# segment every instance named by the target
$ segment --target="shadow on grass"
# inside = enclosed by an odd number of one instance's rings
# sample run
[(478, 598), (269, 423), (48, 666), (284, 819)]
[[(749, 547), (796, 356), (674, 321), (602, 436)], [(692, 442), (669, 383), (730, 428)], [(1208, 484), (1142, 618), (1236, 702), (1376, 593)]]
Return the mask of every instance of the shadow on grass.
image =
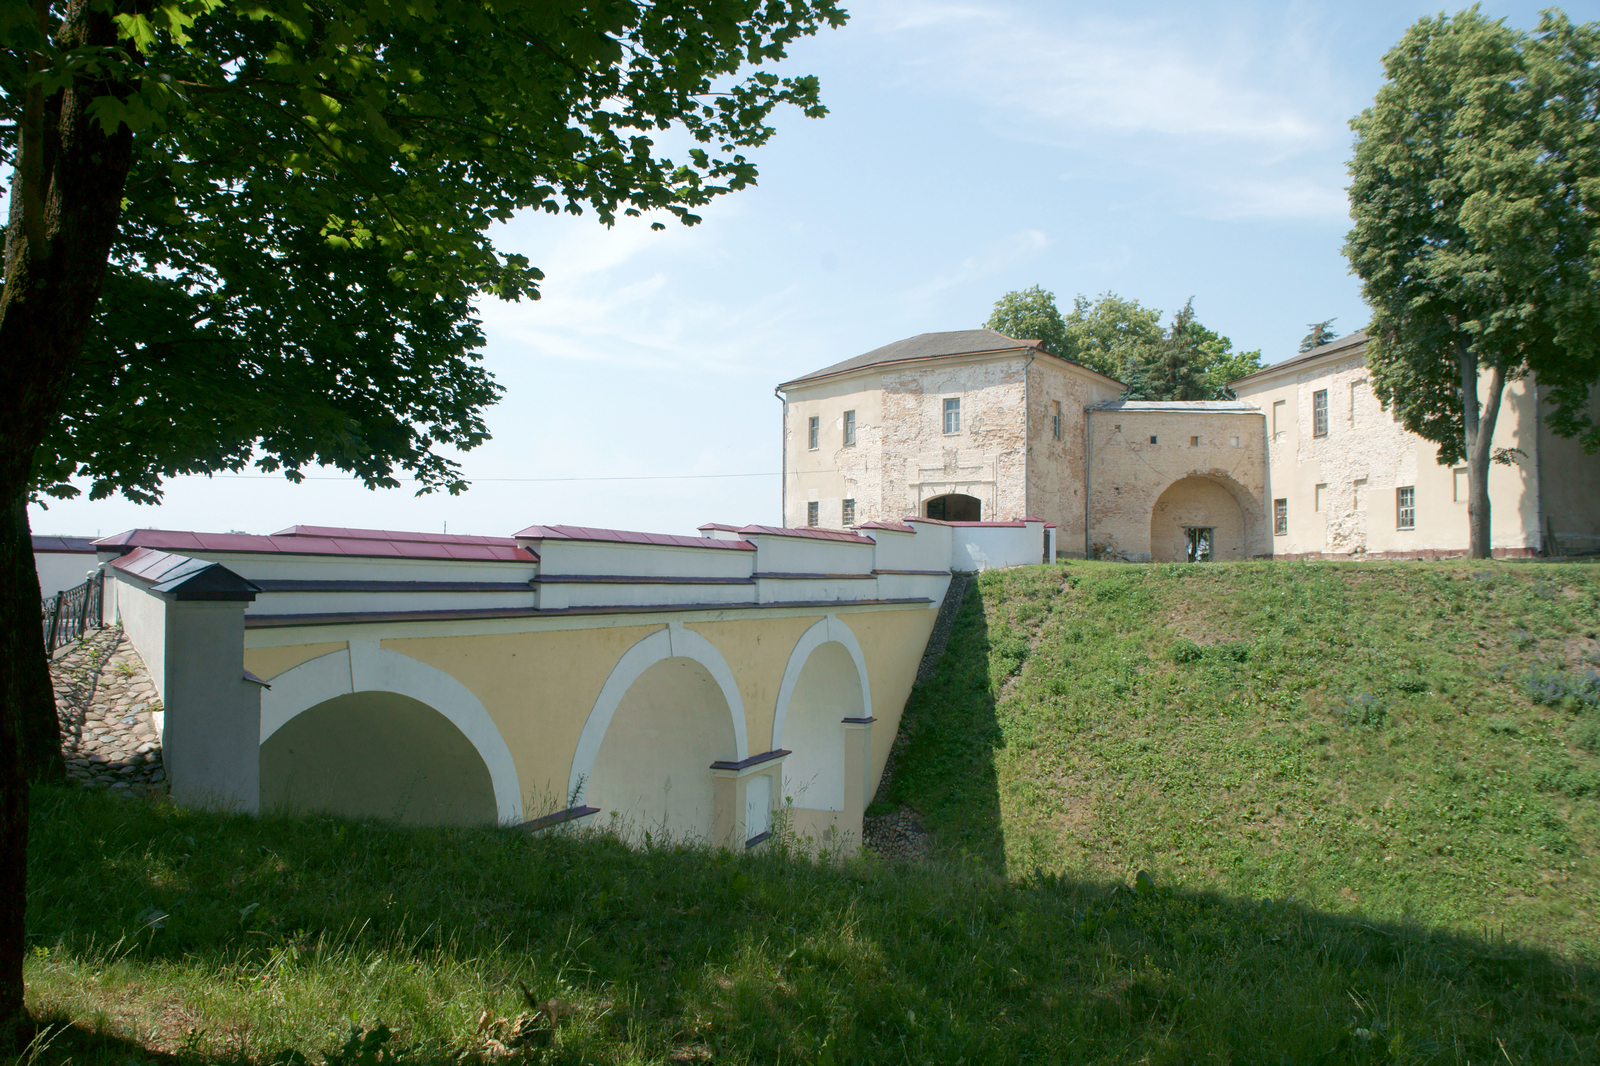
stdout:
[(977, 581), (971, 584), (955, 618), (945, 653), (931, 677), (913, 688), (902, 717), (903, 743), (884, 802), (893, 807), (914, 800), (916, 809), (944, 847), (967, 851), (996, 873), (1005, 870), (1005, 848), (994, 754), (1003, 742), (990, 679), (991, 640)]
[[(1600, 1058), (1600, 970), (1505, 942), (1324, 914), (1293, 904), (1047, 878), (1007, 884), (981, 858), (897, 868), (868, 861), (828, 867), (782, 851), (743, 855), (664, 845), (633, 851), (608, 838), (533, 837), (516, 830), (407, 828), (312, 817), (235, 818), (57, 788), (36, 789), (28, 923), (30, 1005), (39, 1016), (69, 1018), (75, 1028), (44, 1050), (39, 1063), (273, 1062), (284, 1048), (337, 1062), (350, 1026), (392, 1026), (401, 1060), (442, 1064), (470, 1059), (552, 1062), (1243, 1062), (1288, 1063), (1441, 1062), (1582, 1063)], [(517, 1044), (518, 1024), (542, 1040)]]

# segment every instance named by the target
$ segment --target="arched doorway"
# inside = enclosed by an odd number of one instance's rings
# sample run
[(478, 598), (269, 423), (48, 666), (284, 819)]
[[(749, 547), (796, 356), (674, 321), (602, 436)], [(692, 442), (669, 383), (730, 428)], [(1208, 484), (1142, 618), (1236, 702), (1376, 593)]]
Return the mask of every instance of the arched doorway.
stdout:
[(391, 691), (364, 691), (335, 696), (294, 715), (260, 744), (260, 793), (262, 809), (319, 811), (354, 818), (384, 818), (408, 824), (494, 824), (498, 819), (496, 793), (489, 769), (471, 740), (443, 714), (421, 701)]
[(841, 813), (845, 805), (844, 718), (865, 718), (862, 680), (848, 648), (835, 640), (818, 645), (806, 657), (788, 701), (779, 746), (792, 752), (784, 766), (783, 797), (792, 798), (797, 808)]
[(654, 837), (701, 842), (711, 839), (715, 816), (712, 762), (740, 758), (730, 707), (721, 684), (702, 663), (693, 658), (680, 656), (661, 659), (648, 666), (629, 686), (613, 712), (581, 794), (584, 804), (600, 809), (595, 821), (599, 826), (614, 827), (625, 839), (641, 840), (646, 831)]
[(1151, 560), (1157, 562), (1212, 561), (1245, 559), (1249, 557), (1246, 515), (1233, 489), (1222, 480), (1194, 474), (1174, 482), (1160, 496), (1152, 508), (1150, 531)]
[(924, 517), (947, 521), (981, 521), (981, 502), (976, 498), (966, 494), (952, 493), (931, 498), (924, 503)]

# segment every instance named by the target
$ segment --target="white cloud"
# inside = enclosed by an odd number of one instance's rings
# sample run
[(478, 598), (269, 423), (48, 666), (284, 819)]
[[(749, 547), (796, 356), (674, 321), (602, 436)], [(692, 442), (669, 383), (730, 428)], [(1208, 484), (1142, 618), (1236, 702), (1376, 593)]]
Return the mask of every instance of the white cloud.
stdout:
[(1012, 265), (1037, 257), (1050, 243), (1048, 236), (1039, 229), (1023, 229), (987, 245), (936, 275), (914, 286), (905, 293), (903, 298), (909, 303), (921, 303), (941, 294), (976, 281), (998, 275)]
[(1222, 219), (1256, 218), (1341, 220), (1348, 218), (1348, 198), (1344, 189), (1309, 177), (1289, 177), (1281, 179), (1251, 179), (1225, 180), (1212, 185), (1214, 204), (1207, 212), (1211, 217)]
[(902, 39), (896, 49), (909, 75), (935, 91), (983, 103), (1006, 115), (1012, 131), (1027, 130), (1042, 141), (1076, 141), (1087, 135), (1131, 137), (1153, 135), (1247, 145), (1271, 151), (1291, 150), (1323, 140), (1338, 123), (1252, 83), (1248, 56), (1236, 41), (1199, 41), (1149, 18), (1081, 18), (1069, 26), (1042, 24), (1036, 13), (1026, 17), (1000, 6), (903, 4), (896, 1), (870, 13), (865, 23), (879, 34)]

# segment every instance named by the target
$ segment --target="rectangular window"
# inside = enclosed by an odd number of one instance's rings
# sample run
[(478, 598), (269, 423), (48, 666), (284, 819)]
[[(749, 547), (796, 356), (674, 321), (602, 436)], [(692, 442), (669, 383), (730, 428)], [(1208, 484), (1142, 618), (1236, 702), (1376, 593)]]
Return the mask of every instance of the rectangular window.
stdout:
[(1231, 446), (1236, 447), (1240, 446), (1240, 437), (1234, 435), (1231, 439)]
[(948, 434), (958, 434), (961, 428), (960, 398), (945, 398), (943, 402), (943, 433)]
[(1272, 431), (1275, 438), (1286, 429), (1286, 400), (1273, 401), (1272, 410)]
[(844, 445), (849, 446), (856, 444), (856, 412), (852, 410), (844, 412)]
[(1059, 401), (1053, 401), (1053, 416), (1052, 427), (1054, 439), (1061, 440), (1063, 431), (1061, 405)]
[(809, 420), (808, 431), (808, 450), (816, 450), (819, 448), (820, 423), (820, 418), (816, 416), (812, 416)]
[(1353, 509), (1357, 512), (1364, 512), (1366, 508), (1366, 500), (1367, 478), (1358, 478), (1353, 482)]
[(1313, 435), (1317, 437), (1327, 436), (1328, 432), (1328, 390), (1316, 390), (1313, 394)]
[(1149, 439), (1150, 440), (1150, 444), (1154, 445), (1158, 444), (1158, 435), (1151, 435)]
[(842, 506), (842, 526), (848, 527), (854, 524), (856, 519), (856, 505), (854, 499), (844, 499)]
[(1469, 498), (1469, 476), (1467, 468), (1460, 468), (1452, 471), (1453, 475), (1453, 501), (1459, 503), (1467, 503)]
[(1415, 487), (1397, 487), (1397, 529), (1413, 529), (1415, 522)]
[(1191, 436), (1190, 441), (1191, 447), (1198, 447), (1200, 444), (1200, 436)]
[(1289, 501), (1285, 498), (1274, 499), (1274, 533), (1278, 536), (1286, 536), (1288, 531), (1287, 505)]
[(1353, 422), (1355, 417), (1358, 392), (1365, 387), (1366, 383), (1365, 378), (1352, 383), (1350, 391), (1350, 403), (1349, 420)]
[(819, 522), (819, 503), (816, 501), (810, 501), (807, 505), (807, 526), (812, 527), (818, 526)]
[(1317, 484), (1314, 489), (1315, 497), (1314, 509), (1318, 513), (1323, 512), (1325, 504), (1327, 484)]

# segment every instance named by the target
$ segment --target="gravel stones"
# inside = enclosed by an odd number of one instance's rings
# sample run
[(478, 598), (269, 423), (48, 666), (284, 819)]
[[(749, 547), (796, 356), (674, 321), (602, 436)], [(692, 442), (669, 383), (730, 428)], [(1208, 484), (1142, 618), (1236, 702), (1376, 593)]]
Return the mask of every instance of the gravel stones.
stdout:
[(867, 816), (863, 819), (863, 843), (881, 858), (893, 862), (917, 862), (927, 858), (930, 851), (930, 838), (916, 814), (908, 808), (900, 808), (883, 815)]
[(167, 790), (160, 741), (153, 714), (162, 710), (152, 682), (138, 654), (124, 638), (120, 627), (109, 627), (92, 633), (53, 659), (51, 664), (68, 778), (84, 786), (107, 788), (120, 795), (139, 796)]

